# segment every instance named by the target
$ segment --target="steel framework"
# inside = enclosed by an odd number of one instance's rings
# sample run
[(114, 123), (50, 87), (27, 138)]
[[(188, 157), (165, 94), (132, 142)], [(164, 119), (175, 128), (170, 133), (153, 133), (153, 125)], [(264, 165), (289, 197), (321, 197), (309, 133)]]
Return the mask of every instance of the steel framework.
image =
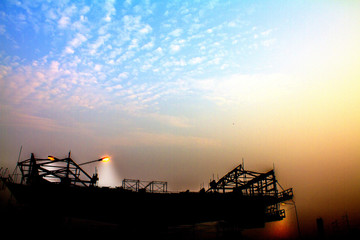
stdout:
[(167, 192), (167, 182), (159, 181), (143, 181), (131, 179), (123, 179), (122, 183), (122, 187), (125, 189), (135, 191), (137, 192), (141, 191), (152, 192), (150, 193), (159, 192)]
[(259, 197), (263, 197), (265, 201), (266, 207), (266, 216), (265, 214), (266, 221), (271, 221), (280, 220), (285, 218), (285, 210), (280, 209), (280, 203), (289, 200), (293, 199), (293, 193), (292, 188), (278, 192), (277, 185), (281, 186), (276, 179), (274, 170), (271, 170), (265, 173), (261, 173), (252, 171), (245, 170), (243, 164), (240, 164), (216, 182), (214, 179), (210, 183), (210, 187), (206, 192), (217, 192), (221, 191), (224, 193), (231, 192), (235, 192), (245, 196)]
[(66, 185), (78, 185), (88, 187), (95, 186), (98, 180), (98, 176), (96, 172), (92, 177), (81, 168), (80, 166), (88, 163), (78, 164), (71, 159), (70, 151), (68, 157), (63, 159), (60, 159), (50, 156), (46, 159), (35, 158), (34, 154), (32, 152), (30, 159), (18, 162), (17, 167), (21, 173), (21, 184), (32, 184), (47, 183), (51, 182)]

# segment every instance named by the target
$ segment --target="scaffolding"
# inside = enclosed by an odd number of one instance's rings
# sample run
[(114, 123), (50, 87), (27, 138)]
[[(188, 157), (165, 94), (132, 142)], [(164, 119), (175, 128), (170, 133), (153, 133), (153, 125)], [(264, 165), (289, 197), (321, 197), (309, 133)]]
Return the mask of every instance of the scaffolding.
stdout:
[(167, 182), (161, 181), (145, 181), (130, 179), (123, 179), (122, 184), (123, 189), (129, 190), (133, 191), (138, 192), (144, 191), (152, 193), (162, 193), (167, 192)]
[(13, 175), (13, 179), (17, 180), (17, 174), (16, 170), (19, 169), (21, 174), (20, 184), (31, 184), (29, 185), (52, 183), (66, 185), (74, 185), (87, 187), (96, 186), (98, 179), (98, 175), (96, 172), (92, 177), (81, 168), (80, 165), (84, 165), (90, 163), (103, 160), (104, 159), (100, 159), (80, 164), (78, 164), (71, 159), (71, 153), (69, 152), (68, 158), (60, 159), (50, 156), (46, 159), (35, 158), (34, 154), (32, 153), (30, 158), (26, 160), (17, 163), (17, 165)]
[[(262, 197), (265, 201), (266, 208), (265, 219), (267, 222), (285, 219), (285, 210), (280, 209), (280, 203), (293, 199), (293, 194), (292, 187), (284, 191), (276, 179), (274, 170), (271, 170), (265, 173), (250, 171), (244, 169), (244, 164), (240, 164), (217, 181), (213, 180), (210, 183), (210, 187), (206, 192), (220, 192), (224, 193), (233, 192), (246, 196), (255, 197)], [(279, 185), (282, 191), (278, 193), (277, 185)]]

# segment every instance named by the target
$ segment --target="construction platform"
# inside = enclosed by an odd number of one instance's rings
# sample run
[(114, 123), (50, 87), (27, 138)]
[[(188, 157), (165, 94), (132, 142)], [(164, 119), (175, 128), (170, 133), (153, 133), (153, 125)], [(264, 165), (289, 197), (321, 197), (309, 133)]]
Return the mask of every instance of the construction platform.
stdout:
[(266, 222), (282, 220), (285, 216), (285, 211), (280, 208), (281, 203), (293, 199), (293, 192), (291, 188), (284, 190), (276, 179), (274, 170), (263, 173), (245, 170), (244, 164), (240, 164), (217, 181), (213, 180), (209, 183), (210, 187), (206, 190), (202, 189), (198, 192), (167, 192), (167, 182), (159, 181), (143, 181), (124, 178), (122, 186), (115, 188), (97, 187), (99, 177), (96, 171), (91, 177), (81, 166), (94, 162), (108, 160), (103, 158), (79, 164), (74, 161), (69, 153), (68, 157), (61, 159), (51, 156), (44, 159), (36, 158), (32, 153), (30, 158), (23, 161), (19, 161), (13, 174), (6, 176), (2, 176), (2, 181), (12, 193), (18, 204), (30, 214), (47, 214), (53, 216), (61, 216), (67, 218), (87, 219), (121, 226), (125, 229), (134, 225), (145, 226), (152, 228), (165, 227), (206, 222), (221, 221), (235, 224), (242, 229), (264, 227)]

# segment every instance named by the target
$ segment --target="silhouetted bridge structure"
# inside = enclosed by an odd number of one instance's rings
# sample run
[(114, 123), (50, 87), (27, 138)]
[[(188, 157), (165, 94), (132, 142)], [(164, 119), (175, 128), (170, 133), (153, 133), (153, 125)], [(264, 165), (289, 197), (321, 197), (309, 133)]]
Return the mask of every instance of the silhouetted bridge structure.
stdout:
[(286, 190), (278, 191), (279, 184), (275, 176), (274, 170), (263, 173), (245, 170), (242, 163), (217, 181), (211, 180), (209, 190), (202, 189), (198, 192), (185, 191), (176, 193), (167, 191), (167, 182), (159, 181), (143, 181), (131, 179), (124, 179), (121, 187), (114, 188), (102, 187), (97, 186), (98, 176), (96, 172), (91, 177), (81, 166), (95, 162), (108, 160), (108, 158), (103, 158), (79, 164), (73, 161), (69, 152), (68, 158), (60, 159), (50, 156), (46, 159), (35, 158), (33, 153), (29, 159), (18, 162), (16, 171), (8, 177), (2, 176), (2, 180), (10, 190), (18, 202), (28, 211), (26, 215), (36, 217), (41, 210), (51, 211), (51, 216), (66, 216), (115, 223), (126, 228), (133, 225), (156, 227), (215, 221), (224, 221), (234, 223), (241, 228), (263, 227), (266, 222), (282, 220), (285, 216), (285, 211), (280, 208), (280, 203), (293, 199), (293, 192), (291, 188)]

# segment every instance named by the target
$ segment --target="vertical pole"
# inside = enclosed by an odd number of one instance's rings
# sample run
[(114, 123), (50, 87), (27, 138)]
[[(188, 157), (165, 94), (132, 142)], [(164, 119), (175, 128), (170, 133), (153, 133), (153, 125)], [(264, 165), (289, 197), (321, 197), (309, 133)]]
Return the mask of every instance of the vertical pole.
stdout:
[(238, 187), (238, 171), (235, 171), (235, 183), (237, 189)]
[[(18, 167), (20, 170), (19, 162), (22, 150), (22, 144), (20, 148), (20, 149), (17, 163), (15, 168), (14, 169), (13, 174), (12, 172), (12, 177), (15, 182), (17, 182), (18, 175), (17, 172)], [(21, 183), (22, 185), (23, 178), (22, 176)], [(23, 176), (23, 173), (22, 174)]]
[(267, 179), (268, 178), (265, 178), (265, 194), (266, 196), (268, 192)]
[(35, 174), (34, 170), (36, 162), (35, 164), (35, 158), (33, 153), (31, 153), (30, 166), (29, 165), (28, 176), (27, 183), (32, 183), (33, 179), (33, 178)]
[(17, 175), (18, 177), (17, 172), (17, 168), (19, 167), (18, 163), (19, 165), (19, 161), (21, 156), (22, 149), (22, 145), (21, 145), (18, 158), (17, 164), (12, 174), (12, 177), (15, 182), (17, 182)]
[(292, 198), (291, 201), (293, 202), (295, 211), (296, 218), (297, 222), (297, 226), (299, 239), (301, 239), (301, 235), (299, 223), (297, 210), (295, 202)]
[(275, 172), (273, 170), (272, 178), (273, 182), (273, 186), (275, 193), (275, 197), (277, 197), (278, 196), (277, 185), (276, 186), (277, 181), (275, 176)]
[(20, 148), (17, 164), (18, 162), (19, 164), (19, 161), (21, 156), (22, 148), (22, 144)]
[(66, 185), (70, 185), (70, 183), (71, 183), (69, 178), (70, 168), (70, 158), (67, 158), (67, 163), (66, 174), (66, 178), (65, 182), (66, 180)]

